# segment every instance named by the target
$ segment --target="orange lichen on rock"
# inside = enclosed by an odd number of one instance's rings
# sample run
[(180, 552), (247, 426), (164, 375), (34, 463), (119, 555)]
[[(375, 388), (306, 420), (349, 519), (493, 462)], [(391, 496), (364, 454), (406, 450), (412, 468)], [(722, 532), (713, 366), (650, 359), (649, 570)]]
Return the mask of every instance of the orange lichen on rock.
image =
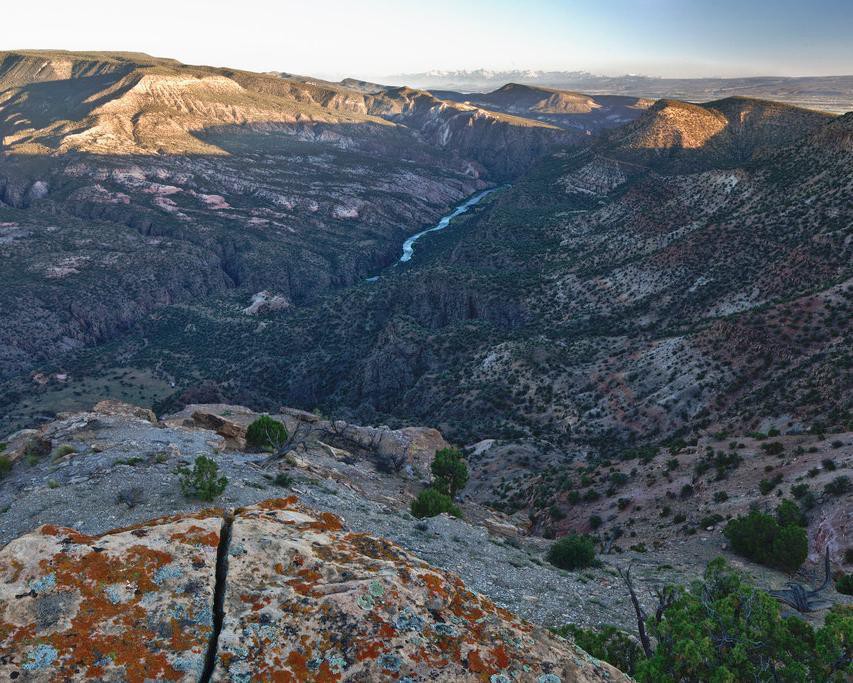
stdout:
[[(71, 680), (124, 680), (134, 683), (149, 680), (196, 681), (202, 668), (211, 629), (216, 556), (221, 520), (213, 517), (202, 520), (189, 516), (91, 538), (70, 529), (45, 526), (10, 543), (0, 551), (0, 650), (6, 656), (0, 660), (0, 678), (42, 681)], [(197, 544), (197, 535), (217, 543)]]
[(301, 682), (422, 680), (473, 681), (507, 680), (522, 681), (626, 681), (618, 671), (591, 659), (567, 642), (526, 624), (465, 587), (459, 577), (429, 566), (387, 540), (344, 531), (336, 517), (314, 512), (291, 498), (240, 509), (234, 517), (224, 598), (224, 617), (213, 680), (292, 680)]
[(202, 528), (195, 524), (185, 531), (177, 532), (171, 536), (171, 539), (177, 541), (191, 545), (205, 545), (217, 547), (219, 543), (219, 534), (216, 532), (207, 532)]
[[(466, 589), (459, 577), (428, 565), (388, 541), (345, 531), (335, 515), (313, 512), (291, 496), (236, 510), (227, 520), (209, 512), (168, 518), (95, 537), (56, 527), (46, 527), (15, 540), (0, 552), (0, 678), (42, 681), (187, 681), (200, 679), (215, 626), (214, 612), (223, 618), (214, 649), (212, 681), (271, 681), (285, 683), (336, 683), (340, 681), (563, 681), (626, 681), (618, 671), (592, 659), (567, 642), (526, 624), (485, 598)], [(214, 611), (214, 591), (222, 597), (222, 612)]]

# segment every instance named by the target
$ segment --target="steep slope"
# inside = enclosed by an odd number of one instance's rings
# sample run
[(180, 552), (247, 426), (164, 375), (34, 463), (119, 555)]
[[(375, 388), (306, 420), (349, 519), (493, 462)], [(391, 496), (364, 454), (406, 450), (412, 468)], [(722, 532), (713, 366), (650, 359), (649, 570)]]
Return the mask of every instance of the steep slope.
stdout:
[(773, 102), (735, 97), (699, 105), (673, 100), (660, 100), (633, 123), (607, 135), (600, 154), (636, 163), (651, 165), (660, 170), (689, 172), (707, 168), (739, 165), (789, 145), (831, 120), (831, 115)]
[[(342, 132), (334, 134), (344, 139), (381, 136), (372, 127), (388, 125), (389, 120), (404, 126), (424, 141), (465, 158), (473, 158), (501, 177), (524, 170), (546, 147), (572, 138), (542, 122), (440, 101), (425, 92), (402, 88), (384, 88), (377, 92), (307, 79), (183, 65), (177, 62), (124, 54), (49, 53), (6, 53), (0, 65), (0, 151), (19, 153), (82, 152), (97, 154), (222, 154), (227, 151), (216, 142), (217, 133), (234, 127), (278, 130), (292, 134), (326, 124)], [(479, 159), (478, 154), (491, 148), (491, 153)]]
[(302, 98), (246, 89), (235, 80), (213, 69), (161, 64), (154, 65), (136, 64), (125, 74), (117, 70), (105, 75), (88, 76), (78, 74), (73, 77), (21, 85), (2, 94), (3, 148), (7, 151), (22, 153), (75, 151), (99, 154), (221, 154), (225, 151), (198, 139), (206, 130), (217, 127), (259, 124), (282, 125), (325, 123), (346, 124), (366, 123), (383, 124), (379, 119), (326, 109)]

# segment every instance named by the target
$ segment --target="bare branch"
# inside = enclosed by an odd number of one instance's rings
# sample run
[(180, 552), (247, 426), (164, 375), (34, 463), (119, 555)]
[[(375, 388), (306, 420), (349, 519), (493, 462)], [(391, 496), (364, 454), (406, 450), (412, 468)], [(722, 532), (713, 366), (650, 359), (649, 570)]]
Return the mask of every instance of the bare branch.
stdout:
[(631, 566), (629, 565), (627, 569), (617, 568), (618, 572), (628, 589), (632, 604), (636, 615), (640, 640), (646, 657), (654, 656), (650, 640), (645, 629), (646, 616), (643, 611), (636, 594), (631, 577)]

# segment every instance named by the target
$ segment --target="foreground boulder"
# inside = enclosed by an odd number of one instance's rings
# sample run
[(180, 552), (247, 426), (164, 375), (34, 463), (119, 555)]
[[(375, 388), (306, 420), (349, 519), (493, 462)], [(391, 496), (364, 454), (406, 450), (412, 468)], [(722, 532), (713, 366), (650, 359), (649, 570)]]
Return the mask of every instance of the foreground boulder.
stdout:
[(335, 515), (314, 512), (290, 498), (272, 500), (222, 516), (217, 511), (167, 518), (93, 538), (49, 525), (13, 541), (0, 551), (0, 680), (91, 680), (108, 681), (187, 680), (245, 681), (462, 681), (555, 683), (629, 680), (617, 670), (593, 659), (569, 643), (531, 626), (466, 588), (457, 577), (427, 565), (386, 540), (345, 531)]
[(46, 681), (75, 680), (122, 681), (168, 680), (193, 682), (201, 677), (212, 629), (216, 558), (222, 519), (216, 512), (157, 520), (138, 527), (93, 537), (48, 525), (15, 540), (0, 550), (0, 680)]

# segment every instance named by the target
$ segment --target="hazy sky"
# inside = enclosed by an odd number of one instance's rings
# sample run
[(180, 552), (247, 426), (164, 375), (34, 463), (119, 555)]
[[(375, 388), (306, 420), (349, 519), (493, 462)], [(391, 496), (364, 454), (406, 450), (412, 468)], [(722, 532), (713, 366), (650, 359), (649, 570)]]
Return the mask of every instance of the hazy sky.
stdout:
[(47, 48), (142, 51), (191, 63), (238, 67), (258, 71), (277, 70), (331, 77), (351, 76), (373, 78), (395, 73), (445, 69), (526, 69), (583, 70), (609, 74), (638, 73), (667, 76), (748, 75), (821, 75), (853, 73), (853, 0), (247, 0), (45, 0), (30, 2), (2, 2), (0, 49)]

